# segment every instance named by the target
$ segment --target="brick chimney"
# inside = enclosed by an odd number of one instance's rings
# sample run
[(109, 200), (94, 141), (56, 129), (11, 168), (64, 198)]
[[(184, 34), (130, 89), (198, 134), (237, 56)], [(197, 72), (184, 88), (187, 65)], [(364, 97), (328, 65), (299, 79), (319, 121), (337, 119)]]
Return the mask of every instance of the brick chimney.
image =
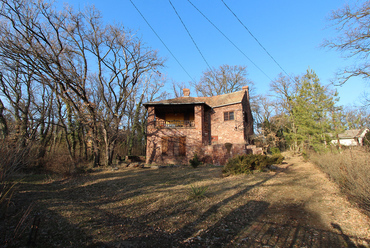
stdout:
[(184, 88), (183, 91), (183, 96), (185, 97), (189, 97), (190, 95), (190, 89)]
[(242, 90), (246, 92), (248, 101), (249, 101), (249, 86), (244, 86), (243, 85)]

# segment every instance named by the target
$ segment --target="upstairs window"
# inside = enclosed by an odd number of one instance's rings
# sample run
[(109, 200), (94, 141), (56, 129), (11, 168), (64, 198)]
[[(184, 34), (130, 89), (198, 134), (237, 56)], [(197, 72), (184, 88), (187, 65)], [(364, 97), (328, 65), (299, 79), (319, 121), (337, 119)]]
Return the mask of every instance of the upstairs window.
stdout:
[(224, 121), (234, 120), (234, 112), (232, 111), (228, 111), (230, 112), (224, 112)]

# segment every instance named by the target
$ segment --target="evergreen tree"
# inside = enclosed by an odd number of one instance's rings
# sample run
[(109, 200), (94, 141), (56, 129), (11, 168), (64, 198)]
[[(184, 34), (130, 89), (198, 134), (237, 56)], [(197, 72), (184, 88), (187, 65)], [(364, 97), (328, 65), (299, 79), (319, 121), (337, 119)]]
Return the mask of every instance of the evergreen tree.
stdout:
[(291, 118), (295, 126), (295, 130), (292, 130), (289, 134), (294, 142), (294, 150), (306, 150), (312, 148), (316, 150), (320, 149), (325, 144), (327, 133), (331, 132), (333, 129), (336, 117), (335, 104), (338, 102), (337, 93), (331, 91), (327, 88), (321, 85), (319, 78), (313, 70), (307, 70), (307, 73), (297, 81), (296, 90), (292, 98), (291, 107), (292, 105)]

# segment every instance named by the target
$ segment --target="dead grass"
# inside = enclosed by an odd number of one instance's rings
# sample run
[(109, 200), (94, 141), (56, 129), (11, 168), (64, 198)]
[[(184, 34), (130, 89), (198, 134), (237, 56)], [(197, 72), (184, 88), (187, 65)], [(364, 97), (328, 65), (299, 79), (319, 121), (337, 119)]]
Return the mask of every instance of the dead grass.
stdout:
[[(180, 167), (182, 168), (148, 169), (124, 169), (120, 171), (114, 171), (106, 170), (77, 178), (54, 181), (45, 180), (37, 181), (28, 178), (20, 185), (19, 192), (15, 199), (20, 205), (22, 201), (34, 200), (34, 212), (40, 213), (42, 220), (38, 242), (43, 247), (78, 247), (101, 242), (110, 242), (118, 238), (123, 239), (152, 235), (153, 231), (165, 231), (176, 236), (183, 229), (202, 229), (226, 215), (235, 208), (244, 204), (249, 199), (239, 194), (241, 190), (249, 191), (255, 184), (272, 176), (268, 174), (259, 174), (249, 178), (222, 178), (221, 168), (203, 168)], [(207, 188), (207, 197), (189, 197), (193, 185), (202, 188)], [(27, 243), (27, 240), (20, 240), (19, 242)], [(203, 215), (202, 219), (198, 218)]]
[(358, 148), (352, 148), (340, 152), (321, 154), (314, 154), (309, 158), (316, 164), (336, 182), (340, 186), (341, 190), (353, 200), (359, 204), (359, 206), (370, 214), (370, 172), (370, 153), (364, 149)]
[[(121, 168), (114, 171), (107, 169), (69, 179), (37, 178), (38, 179), (26, 178), (20, 185), (18, 194), (14, 196), (11, 215), (15, 217), (0, 226), (0, 247), (3, 236), (19, 221), (18, 211), (31, 202), (34, 208), (25, 223), (31, 226), (35, 215), (41, 218), (37, 237), (35, 239), (36, 247), (233, 247), (237, 246), (260, 247), (267, 245), (283, 247), (307, 246), (314, 244), (318, 247), (340, 247), (353, 244), (347, 240), (348, 236), (315, 227), (306, 227), (307, 223), (298, 223), (297, 216), (290, 214), (295, 211), (283, 211), (290, 203), (281, 200), (293, 197), (290, 192), (288, 197), (277, 192), (285, 192), (286, 181), (301, 184), (295, 174), (285, 172), (287, 165), (283, 165), (277, 172), (259, 173), (222, 178), (221, 167), (181, 167), (154, 169)], [(206, 197), (194, 198), (188, 196), (192, 185), (202, 188), (207, 188)], [(25, 246), (29, 239), (28, 228), (22, 237), (7, 246), (12, 247)], [(308, 210), (299, 205), (299, 211), (294, 207), (299, 216), (307, 214)], [(315, 220), (320, 223), (321, 219), (319, 215)], [(281, 218), (284, 222), (272, 221)], [(308, 180), (303, 175), (302, 180)]]

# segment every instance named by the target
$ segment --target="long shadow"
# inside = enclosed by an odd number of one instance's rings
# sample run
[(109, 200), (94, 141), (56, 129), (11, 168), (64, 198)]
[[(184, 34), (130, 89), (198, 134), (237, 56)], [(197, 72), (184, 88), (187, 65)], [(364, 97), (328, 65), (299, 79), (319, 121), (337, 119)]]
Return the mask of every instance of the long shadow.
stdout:
[[(130, 238), (125, 240), (119, 240), (105, 245), (116, 244), (121, 244), (121, 247), (318, 247), (327, 248), (338, 247), (366, 247), (360, 244), (355, 244), (354, 240), (358, 243), (370, 240), (360, 239), (346, 235), (342, 232), (340, 233), (316, 228), (308, 227), (302, 224), (282, 224), (260, 220), (269, 207), (269, 203), (262, 201), (250, 201), (234, 210), (206, 229), (195, 229), (189, 230), (189, 225), (174, 233), (170, 233), (162, 230), (153, 229), (152, 234), (143, 236)], [(339, 225), (335, 224), (336, 228), (340, 229)]]
[[(261, 185), (277, 175), (276, 174), (253, 185), (247, 187), (226, 199), (210, 207), (194, 221), (187, 224), (174, 233), (170, 233), (162, 230), (153, 230), (152, 234), (134, 237), (119, 241), (126, 247), (233, 247), (237, 246), (244, 247), (347, 247), (363, 247), (360, 245), (356, 246), (351, 239), (356, 239), (356, 237), (350, 237), (344, 234), (316, 228), (308, 227), (303, 224), (282, 224), (260, 220), (269, 207), (269, 203), (262, 201), (250, 201), (246, 204), (234, 210), (227, 215), (205, 229), (198, 230), (200, 225), (206, 223), (209, 218), (223, 206), (243, 195), (253, 188)], [(295, 211), (300, 212), (304, 215), (306, 214), (304, 209), (299, 210), (295, 208)]]
[[(37, 199), (56, 201), (41, 206), (39, 210), (43, 215), (42, 225), (60, 225), (60, 233), (54, 230), (40, 232), (39, 243), (54, 247), (58, 246), (69, 247), (214, 247), (261, 247), (265, 246), (292, 247), (357, 247), (353, 242), (354, 237), (349, 237), (342, 232), (339, 225), (333, 224), (334, 228), (340, 232), (334, 232), (305, 226), (304, 223), (290, 223), (286, 224), (276, 223), (265, 217), (271, 207), (268, 202), (251, 200), (242, 205), (214, 222), (212, 218), (227, 205), (231, 205), (246, 194), (252, 189), (260, 186), (278, 175), (281, 171), (270, 176), (264, 174), (262, 179), (256, 183), (243, 188), (235, 194), (213, 205), (200, 214), (196, 219), (185, 222), (183, 226), (172, 232), (156, 227), (151, 223), (157, 223), (170, 216), (175, 216), (189, 208), (192, 202), (185, 199), (178, 202), (176, 206), (171, 206), (170, 211), (162, 209), (145, 213), (137, 217), (132, 218), (119, 212), (112, 213), (111, 209), (100, 208), (107, 203), (114, 202), (111, 195), (101, 195), (101, 190), (94, 192), (95, 187), (100, 188), (109, 187), (109, 183), (100, 182), (89, 185), (85, 189), (81, 188), (79, 183), (62, 191), (57, 190), (63, 188), (63, 183), (52, 185), (50, 191), (43, 191)], [(67, 208), (68, 204), (88, 210), (85, 215), (91, 214), (93, 218), (90, 223), (73, 224), (66, 218), (51, 210), (59, 204), (64, 204), (63, 200), (73, 195), (72, 201), (65, 203)], [(125, 185), (125, 180), (139, 180), (149, 174), (133, 173), (118, 176), (117, 173), (108, 173), (108, 177), (116, 178), (109, 181), (114, 184)], [(102, 228), (111, 230), (109, 236), (117, 238), (109, 242), (92, 242), (95, 238), (93, 233), (97, 232)], [(138, 185), (138, 189), (143, 191), (165, 189), (169, 185), (159, 185), (159, 180), (144, 184), (149, 189), (139, 189), (144, 186)], [(119, 200), (127, 199), (130, 195), (131, 188), (121, 190)], [(119, 233), (126, 228), (130, 228), (131, 237), (126, 235), (120, 237)], [(74, 198), (84, 191), (90, 193), (79, 201)], [(81, 225), (92, 225), (93, 229), (86, 233)], [(149, 202), (143, 202), (135, 207), (144, 207)], [(303, 207), (295, 211), (304, 213), (306, 211)], [(241, 185), (236, 185), (226, 190), (234, 190)], [(45, 190), (45, 185), (38, 188)], [(98, 176), (103, 180), (102, 174)], [(200, 178), (194, 178), (195, 182)]]
[[(162, 230), (153, 230), (152, 234), (143, 236), (130, 238), (125, 240), (117, 240), (114, 244), (122, 244), (122, 247), (317, 247), (321, 248), (344, 247), (366, 247), (361, 244), (365, 240), (368, 244), (370, 240), (361, 239), (347, 235), (341, 232), (330, 231), (306, 226), (303, 224), (282, 224), (260, 220), (269, 207), (269, 203), (262, 201), (250, 201), (232, 211), (226, 216), (207, 228), (196, 230), (193, 222), (173, 234)], [(336, 229), (341, 230), (339, 224), (332, 224)]]
[[(50, 247), (57, 246), (72, 247), (77, 244), (79, 245), (91, 243), (93, 238), (82, 231), (81, 226), (72, 224), (64, 217), (50, 209), (57, 208), (61, 208), (71, 209), (67, 206), (73, 203), (74, 206), (89, 209), (86, 214), (90, 214), (94, 215), (92, 221), (83, 225), (88, 224), (94, 226), (94, 230), (98, 229), (102, 226), (108, 226), (112, 224), (120, 223), (125, 226), (132, 226), (134, 233), (138, 234), (142, 230), (148, 233), (153, 232), (154, 237), (157, 241), (159, 237), (157, 231), (148, 228), (148, 223), (157, 221), (167, 214), (174, 216), (184, 209), (187, 209), (191, 203), (187, 200), (180, 201), (177, 206), (173, 208), (172, 212), (165, 212), (160, 210), (146, 214), (136, 218), (130, 218), (113, 214), (108, 210), (101, 209), (100, 206), (108, 202), (113, 202), (109, 195), (94, 194), (94, 187), (100, 188), (109, 186), (103, 182), (96, 183), (88, 186), (86, 189), (89, 195), (84, 195), (79, 183), (68, 185), (68, 182), (62, 181), (46, 185), (38, 185), (34, 188), (41, 190), (38, 192), (29, 192), (22, 196), (32, 199), (44, 201), (48, 201), (48, 204), (40, 203), (37, 212), (41, 214), (42, 218), (42, 230), (37, 241), (41, 244), (50, 245)], [(224, 205), (244, 194), (251, 189), (260, 185), (276, 175), (273, 175), (253, 185), (249, 186), (219, 203), (214, 205), (201, 215), (196, 221), (189, 223), (178, 231), (174, 235), (179, 237), (183, 240), (190, 237), (196, 229), (196, 225), (206, 219)], [(147, 243), (147, 237), (142, 240), (131, 240), (129, 244), (142, 244), (134, 247), (140, 247), (143, 243)], [(173, 234), (165, 234), (162, 241), (157, 242), (160, 248), (163, 240), (168, 240)], [(120, 178), (109, 181), (118, 183), (126, 179)], [(112, 244), (107, 242), (104, 246), (101, 242), (98, 246), (108, 247)], [(60, 233), (53, 228), (47, 228), (51, 226), (60, 228)], [(134, 172), (130, 177), (141, 177)], [(82, 196), (81, 200), (76, 200), (76, 196)], [(150, 186), (156, 185), (156, 182), (151, 182)], [(149, 247), (153, 247), (153, 243), (149, 243)], [(113, 175), (108, 175), (117, 177), (117, 174)], [(125, 242), (120, 239), (120, 243)], [(200, 180), (195, 178), (194, 181)]]
[(356, 245), (351, 239), (351, 238), (355, 240), (360, 241), (358, 238), (345, 235), (330, 231), (299, 225), (288, 225), (286, 224), (282, 225), (271, 222), (265, 222), (256, 220), (251, 226), (246, 229), (242, 235), (235, 240), (235, 243), (242, 247), (260, 247), (264, 246), (269, 247), (343, 247), (365, 247), (360, 244)]
[[(100, 226), (119, 221), (123, 224), (135, 224), (132, 222), (144, 223), (149, 219), (147, 215), (140, 218), (130, 218), (118, 216), (113, 216), (109, 211), (103, 210), (99, 207), (107, 203), (114, 203), (111, 193), (105, 193), (100, 189), (110, 187), (110, 184), (117, 184), (120, 188), (116, 191), (121, 191), (119, 201), (129, 198), (140, 193), (140, 189), (144, 193), (156, 186), (155, 190), (168, 187), (168, 185), (163, 185), (163, 179), (151, 180), (151, 175), (161, 172), (155, 171), (132, 171), (128, 170), (117, 173), (110, 173), (94, 175), (90, 175), (86, 178), (81, 177), (82, 181), (74, 180), (61, 180), (43, 184), (35, 184), (32, 182), (25, 182), (20, 184), (20, 193), (14, 197), (14, 204), (18, 205), (18, 212), (24, 206), (32, 202), (36, 203), (34, 208), (24, 223), (27, 227), (22, 237), (16, 242), (24, 244), (29, 228), (32, 224), (32, 218), (36, 212), (41, 216), (40, 230), (37, 236), (37, 243), (50, 247), (60, 246), (65, 247), (74, 247), (89, 243), (93, 240), (92, 236), (87, 234), (82, 230), (80, 225), (71, 224), (71, 221), (50, 209), (61, 208), (71, 211), (71, 204), (77, 208), (86, 208), (87, 212), (91, 213), (94, 220), (87, 224), (95, 225), (95, 229)], [(202, 177), (197, 176), (192, 170), (190, 177), (186, 180), (186, 184), (200, 180)], [(185, 200), (179, 203), (184, 208), (188, 207), (189, 202)], [(128, 182), (134, 184), (135, 188), (127, 187)], [(172, 214), (176, 214), (181, 209), (175, 208)], [(148, 182), (139, 184), (140, 179)], [(98, 179), (108, 179), (107, 183)], [(166, 173), (171, 173), (170, 169), (166, 169)], [(174, 178), (177, 184), (182, 183)], [(150, 214), (152, 215), (161, 214), (161, 212)], [(144, 202), (142, 208), (149, 202)], [(54, 230), (60, 228), (60, 233)], [(75, 243), (76, 239), (82, 243)], [(98, 181), (97, 183), (90, 184), (88, 183)], [(6, 241), (0, 240), (0, 244)], [(87, 182), (87, 186), (82, 185)]]
[[(35, 205), (29, 215), (24, 215), (25, 219), (20, 219), (16, 216), (13, 223), (5, 227), (8, 234), (8, 239), (2, 240), (0, 237), (0, 247), (16, 248), (21, 247), (84, 247), (87, 243), (91, 243), (93, 239), (92, 235), (87, 235), (79, 226), (78, 224), (72, 224), (70, 220), (49, 209), (42, 204), (35, 204)], [(18, 213), (22, 214), (25, 212), (21, 209), (17, 209)], [(18, 230), (15, 225), (20, 225)]]
[[(157, 232), (151, 235), (148, 235), (127, 239), (126, 242), (129, 241), (131, 245), (135, 244), (135, 246), (140, 247), (165, 247), (160, 245), (166, 240), (171, 242), (166, 244), (170, 247), (187, 246), (186, 240), (191, 240), (192, 236), (198, 231), (196, 227), (203, 222), (207, 221), (208, 218), (219, 211), (221, 207), (242, 196), (252, 189), (259, 186), (275, 177), (283, 171), (281, 171), (267, 177), (260, 181), (241, 190), (237, 193), (210, 207), (203, 213), (194, 221), (187, 224), (175, 232), (171, 234), (164, 232)], [(244, 221), (249, 221), (255, 218), (260, 214), (267, 208), (268, 204), (266, 203), (257, 203), (256, 201), (252, 201), (243, 207), (248, 210), (252, 206), (262, 208), (259, 210), (255, 209), (255, 214), (250, 214), (253, 212), (248, 212), (253, 218), (244, 219)], [(233, 235), (229, 235), (230, 237)]]

